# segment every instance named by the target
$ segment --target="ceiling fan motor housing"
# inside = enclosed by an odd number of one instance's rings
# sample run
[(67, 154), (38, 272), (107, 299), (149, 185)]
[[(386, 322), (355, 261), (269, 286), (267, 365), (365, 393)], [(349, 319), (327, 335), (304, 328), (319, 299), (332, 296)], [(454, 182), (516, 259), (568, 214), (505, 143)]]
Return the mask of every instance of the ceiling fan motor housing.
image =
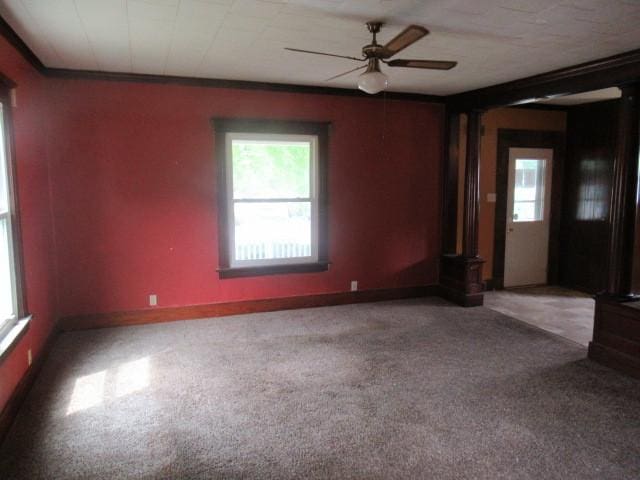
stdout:
[(377, 44), (377, 43), (372, 43), (363, 47), (362, 51), (364, 58), (382, 58), (384, 49), (383, 46)]

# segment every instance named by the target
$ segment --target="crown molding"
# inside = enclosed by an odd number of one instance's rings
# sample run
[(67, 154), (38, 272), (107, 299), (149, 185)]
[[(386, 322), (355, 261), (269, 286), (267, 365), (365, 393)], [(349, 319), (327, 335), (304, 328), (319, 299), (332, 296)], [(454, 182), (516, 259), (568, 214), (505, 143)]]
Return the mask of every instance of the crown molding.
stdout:
[(166, 84), (174, 84), (201, 87), (272, 91), (277, 92), (311, 94), (356, 97), (371, 99), (412, 101), (430, 103), (445, 104), (445, 96), (386, 91), (375, 95), (371, 95), (356, 89), (349, 89), (330, 87), (239, 80), (160, 75), (69, 69), (47, 67), (22, 39), (2, 16), (0, 16), (0, 34), (39, 72), (46, 77), (72, 79), (86, 79), (90, 80)]
[(313, 94), (353, 97), (366, 99), (415, 101), (419, 102), (444, 104), (446, 97), (442, 96), (385, 91), (375, 95), (371, 95), (356, 89), (347, 89), (339, 88), (251, 81), (177, 76), (97, 71), (54, 68), (45, 67), (44, 73), (47, 77), (58, 78), (141, 83), (172, 84), (200, 87), (271, 91), (275, 92)]
[(548, 105), (534, 107), (531, 102), (539, 99), (571, 94), (634, 83), (640, 81), (640, 49), (508, 82), (447, 96), (394, 92), (387, 91), (372, 95), (353, 89), (238, 80), (159, 75), (52, 68), (45, 65), (5, 20), (0, 15), (0, 34), (42, 75), (53, 78), (80, 79), (167, 84), (174, 84), (201, 87), (258, 90), (291, 93), (314, 94), (380, 99), (413, 101), (429, 103), (444, 104), (453, 111), (485, 110), (491, 108), (513, 106), (551, 110), (558, 108)]

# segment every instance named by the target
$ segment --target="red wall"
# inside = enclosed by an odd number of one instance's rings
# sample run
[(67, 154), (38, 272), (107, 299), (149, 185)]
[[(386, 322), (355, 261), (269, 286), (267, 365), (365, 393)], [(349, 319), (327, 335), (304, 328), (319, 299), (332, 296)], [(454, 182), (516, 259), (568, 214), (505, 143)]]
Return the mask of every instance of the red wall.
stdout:
[(27, 369), (27, 351), (31, 348), (35, 360), (55, 325), (56, 313), (53, 237), (47, 153), (48, 94), (45, 79), (30, 66), (4, 39), (0, 37), (0, 72), (17, 83), (17, 108), (13, 109), (13, 121), (18, 184), (25, 273), (26, 298), (29, 310), (34, 315), (29, 329), (9, 355), (0, 361), (0, 412)]
[[(151, 84), (43, 78), (13, 48), (0, 38), (0, 72), (18, 82), (14, 122), (27, 302), (34, 317), (30, 329), (0, 365), (0, 410), (27, 370), (27, 350), (31, 348), (36, 359), (60, 316), (146, 308), (149, 293), (159, 295), (159, 306), (203, 304), (226, 301), (347, 291), (351, 280), (358, 280), (360, 289), (389, 288), (437, 283), (440, 226), (440, 176), (443, 111), (439, 105), (375, 99)], [(330, 268), (329, 272), (218, 280), (214, 139), (209, 121), (214, 116), (321, 120), (333, 122), (330, 143), (329, 186)]]
[[(159, 306), (186, 305), (350, 290), (350, 280), (358, 280), (360, 289), (386, 288), (436, 283), (439, 248), (439, 217), (442, 108), (436, 105), (394, 101), (360, 98), (169, 85), (58, 79), (51, 81), (53, 120), (51, 128), (51, 167), (61, 315), (105, 312), (146, 308), (149, 294), (158, 294)], [(214, 116), (321, 120), (333, 122), (330, 141), (329, 185), (330, 271), (321, 273), (218, 280), (216, 182), (213, 133), (209, 121)]]

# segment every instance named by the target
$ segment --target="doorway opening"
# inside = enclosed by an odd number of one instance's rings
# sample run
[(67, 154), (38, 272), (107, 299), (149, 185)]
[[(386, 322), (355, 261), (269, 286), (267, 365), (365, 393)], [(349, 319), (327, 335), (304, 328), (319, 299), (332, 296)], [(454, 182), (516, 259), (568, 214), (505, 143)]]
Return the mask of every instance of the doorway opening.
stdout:
[(536, 285), (556, 284), (558, 280), (558, 271), (562, 178), (564, 155), (564, 132), (499, 129), (496, 171), (496, 215), (495, 220), (493, 278), (494, 286), (498, 289)]

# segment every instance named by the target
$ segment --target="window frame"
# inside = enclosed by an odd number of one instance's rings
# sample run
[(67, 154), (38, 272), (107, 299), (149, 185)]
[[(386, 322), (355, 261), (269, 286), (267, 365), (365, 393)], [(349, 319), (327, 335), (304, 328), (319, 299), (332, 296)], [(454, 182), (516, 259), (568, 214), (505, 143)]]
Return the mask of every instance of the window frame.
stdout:
[(5, 161), (8, 203), (8, 212), (2, 215), (6, 217), (9, 231), (9, 250), (11, 258), (14, 311), (14, 316), (7, 319), (0, 319), (0, 359), (4, 358), (27, 329), (31, 318), (28, 314), (24, 285), (24, 267), (22, 249), (18, 194), (16, 158), (15, 154), (12, 115), (12, 91), (17, 85), (0, 73), (0, 98), (4, 136)]
[[(328, 190), (327, 186), (328, 166), (328, 140), (330, 123), (309, 121), (213, 118), (211, 122), (214, 130), (215, 154), (217, 173), (218, 253), (218, 271), (220, 279), (277, 274), (319, 272), (328, 270), (328, 227), (327, 222)], [(310, 194), (312, 205), (312, 229), (317, 226), (316, 231), (312, 231), (312, 258), (308, 260), (294, 259), (285, 259), (240, 265), (233, 263), (231, 250), (234, 246), (232, 218), (231, 210), (235, 203), (232, 197), (231, 172), (229, 167), (231, 142), (235, 135), (240, 137), (249, 135), (263, 138), (274, 137), (314, 137), (316, 145), (315, 161), (312, 160), (312, 177)]]

